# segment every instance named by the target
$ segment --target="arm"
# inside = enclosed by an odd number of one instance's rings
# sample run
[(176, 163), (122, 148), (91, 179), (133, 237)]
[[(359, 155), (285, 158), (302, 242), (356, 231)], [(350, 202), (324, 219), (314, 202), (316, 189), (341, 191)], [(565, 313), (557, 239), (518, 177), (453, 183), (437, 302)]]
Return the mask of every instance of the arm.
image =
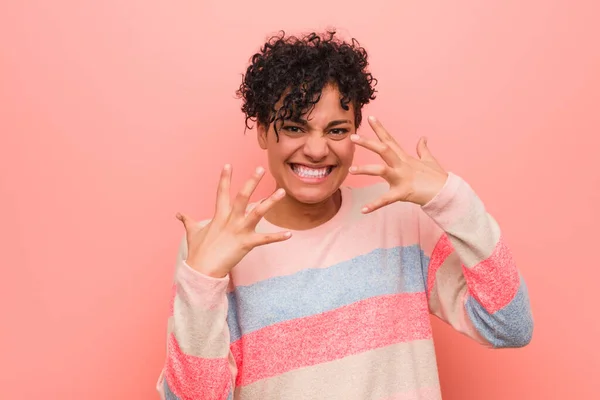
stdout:
[(446, 184), (433, 199), (421, 207), (422, 212), (419, 219), (421, 248), (424, 252), (424, 274), (431, 313), (447, 322), (457, 330), (490, 347), (523, 347), (531, 341), (533, 322), (526, 285), (504, 240), (497, 222), (487, 213), (483, 204), (468, 184), (456, 175), (449, 174)]
[(237, 366), (230, 350), (230, 334), (227, 322), (228, 303), (226, 294), (231, 270), (255, 247), (289, 239), (291, 234), (285, 232), (265, 234), (255, 232), (256, 225), (269, 209), (284, 196), (285, 192), (281, 189), (247, 212), (249, 200), (264, 173), (264, 168), (258, 168), (251, 179), (247, 182), (232, 202), (230, 196), (231, 166), (225, 165), (222, 171), (218, 189), (214, 218), (203, 222), (198, 222), (179, 212), (176, 217), (183, 223), (186, 233), (180, 249), (175, 275), (172, 315), (169, 320), (167, 347), (167, 360), (158, 382), (158, 390), (163, 400), (233, 399)]
[(226, 322), (228, 305), (226, 294), (229, 278), (213, 278), (192, 269), (186, 264), (187, 250), (185, 239), (179, 250), (176, 268), (171, 309), (167, 332), (167, 359), (157, 384), (157, 388), (162, 400), (207, 399), (232, 399), (237, 367), (230, 350), (229, 330)]
[(456, 329), (485, 344), (495, 347), (519, 347), (528, 344), (532, 337), (533, 324), (526, 286), (503, 239), (498, 226), (471, 188), (462, 179), (444, 170), (428, 148), (426, 138), (421, 138), (417, 145), (417, 158), (410, 156), (387, 131), (379, 120), (369, 116), (369, 122), (379, 140), (375, 140), (354, 135), (350, 137), (353, 142), (380, 155), (385, 164), (350, 167), (350, 173), (380, 176), (390, 184), (389, 191), (363, 208), (365, 214), (398, 201), (415, 203), (420, 206), (418, 222), (420, 246), (424, 253), (423, 271), (426, 278), (426, 288), (431, 312), (450, 324)]

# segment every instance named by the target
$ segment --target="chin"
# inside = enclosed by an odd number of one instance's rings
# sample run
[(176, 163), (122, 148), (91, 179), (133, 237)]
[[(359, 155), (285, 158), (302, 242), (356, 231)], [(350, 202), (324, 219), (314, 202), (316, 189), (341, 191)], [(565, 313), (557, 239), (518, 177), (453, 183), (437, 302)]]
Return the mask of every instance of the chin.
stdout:
[(317, 204), (325, 201), (335, 194), (341, 185), (341, 182), (334, 181), (316, 185), (312, 184), (309, 185), (296, 182), (291, 182), (291, 184), (285, 186), (288, 196), (303, 204)]
[(298, 190), (289, 190), (288, 195), (297, 201), (303, 204), (318, 204), (323, 202), (329, 199), (337, 190), (337, 187), (333, 190), (319, 190), (316, 188), (303, 188)]

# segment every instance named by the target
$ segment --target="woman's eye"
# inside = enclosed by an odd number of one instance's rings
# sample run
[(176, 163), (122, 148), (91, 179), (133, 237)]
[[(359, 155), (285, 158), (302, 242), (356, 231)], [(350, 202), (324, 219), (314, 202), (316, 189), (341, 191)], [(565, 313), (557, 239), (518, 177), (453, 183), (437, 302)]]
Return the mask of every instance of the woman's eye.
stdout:
[(299, 127), (295, 126), (284, 126), (283, 129), (289, 132), (294, 133), (300, 133), (301, 131), (301, 129)]
[(348, 129), (340, 128), (338, 129), (334, 129), (330, 130), (330, 133), (333, 135), (343, 135), (349, 132), (349, 130)]

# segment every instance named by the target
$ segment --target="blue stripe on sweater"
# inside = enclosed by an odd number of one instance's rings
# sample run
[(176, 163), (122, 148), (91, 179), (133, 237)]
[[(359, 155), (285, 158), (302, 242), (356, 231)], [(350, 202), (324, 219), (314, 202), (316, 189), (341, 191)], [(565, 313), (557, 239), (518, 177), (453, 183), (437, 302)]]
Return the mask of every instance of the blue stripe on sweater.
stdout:
[(168, 384), (166, 379), (164, 379), (163, 382), (163, 387), (165, 394), (165, 399), (168, 400), (180, 400), (171, 390)]
[(378, 249), (368, 253), (323, 269), (306, 269), (288, 276), (273, 277), (247, 286), (238, 287), (228, 295), (229, 310), (228, 321), (231, 343), (239, 339), (242, 331), (246, 334), (268, 326), (290, 320), (314, 315), (336, 309), (358, 301), (378, 296), (402, 293), (416, 293), (425, 291), (425, 282), (422, 267), (423, 263), (428, 264), (428, 260), (423, 260), (423, 254), (418, 245), (403, 247), (397, 247), (389, 249)]
[(531, 341), (533, 330), (533, 322), (526, 285), (522, 277), (520, 277), (520, 283), (518, 291), (512, 301), (506, 306), (500, 310), (492, 314), (488, 313), (484, 308), (477, 300), (470, 296), (466, 302), (466, 309), (469, 316), (475, 327), (482, 336), (495, 347), (499, 348), (514, 347), (522, 347), (526, 345)]
[[(166, 379), (164, 379), (163, 382), (163, 386), (165, 394), (165, 399), (168, 400), (180, 400), (171, 390), (168, 384)], [(226, 400), (233, 400), (233, 390), (230, 390)]]

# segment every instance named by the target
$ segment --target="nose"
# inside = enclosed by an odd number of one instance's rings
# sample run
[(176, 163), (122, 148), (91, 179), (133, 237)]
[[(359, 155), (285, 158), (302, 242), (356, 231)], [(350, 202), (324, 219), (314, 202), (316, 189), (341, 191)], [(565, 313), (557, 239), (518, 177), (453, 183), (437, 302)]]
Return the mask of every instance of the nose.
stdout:
[(306, 141), (303, 148), (304, 155), (312, 161), (317, 162), (321, 161), (327, 157), (329, 153), (329, 148), (327, 140), (322, 134), (316, 132), (306, 136)]

